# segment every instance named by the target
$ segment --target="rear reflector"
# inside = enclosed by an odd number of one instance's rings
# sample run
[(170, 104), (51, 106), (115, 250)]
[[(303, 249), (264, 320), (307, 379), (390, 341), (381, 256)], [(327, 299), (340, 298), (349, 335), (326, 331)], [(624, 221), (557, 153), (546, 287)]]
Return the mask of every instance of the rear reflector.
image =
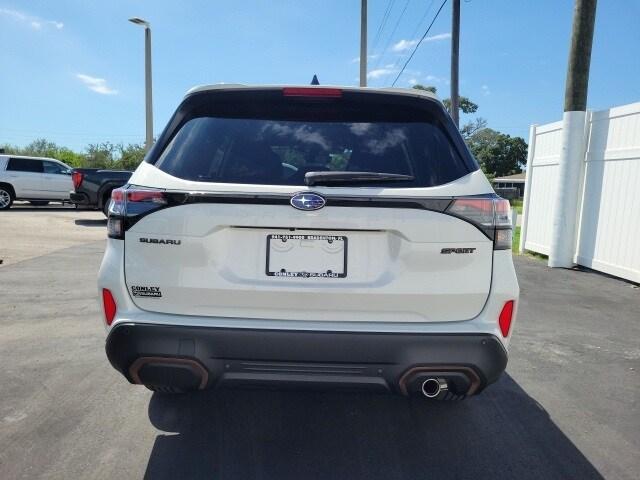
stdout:
[(305, 87), (287, 87), (283, 89), (283, 96), (292, 97), (313, 97), (336, 98), (340, 98), (342, 95), (342, 90), (337, 88), (327, 88)]
[(109, 327), (111, 325), (114, 319), (116, 312), (117, 308), (115, 300), (111, 292), (107, 289), (103, 289), (102, 291), (104, 314), (106, 323)]
[(510, 329), (513, 315), (514, 301), (510, 300), (505, 303), (499, 316), (499, 324), (502, 335), (506, 338), (508, 336)]

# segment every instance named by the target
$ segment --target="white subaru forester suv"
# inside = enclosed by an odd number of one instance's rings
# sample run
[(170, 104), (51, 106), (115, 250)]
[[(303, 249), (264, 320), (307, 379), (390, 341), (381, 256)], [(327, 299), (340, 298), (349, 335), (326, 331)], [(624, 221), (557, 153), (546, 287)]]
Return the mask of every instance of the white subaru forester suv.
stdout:
[(387, 391), (438, 399), (459, 399), (478, 393), (498, 378), (507, 365), (507, 347), (517, 309), (519, 289), (511, 257), (511, 228), (508, 202), (496, 196), (441, 103), (431, 94), (417, 90), (317, 87), (258, 87), (226, 85), (192, 88), (127, 186), (113, 191), (108, 222), (108, 242), (98, 279), (107, 331), (106, 350), (110, 363), (130, 381), (159, 392), (176, 392), (230, 385), (294, 386)]

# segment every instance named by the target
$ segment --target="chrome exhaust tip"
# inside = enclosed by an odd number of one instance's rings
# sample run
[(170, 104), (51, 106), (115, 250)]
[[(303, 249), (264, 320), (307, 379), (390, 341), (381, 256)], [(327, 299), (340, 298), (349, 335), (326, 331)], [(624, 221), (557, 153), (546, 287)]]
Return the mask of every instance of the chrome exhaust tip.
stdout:
[(441, 398), (447, 393), (448, 389), (448, 384), (446, 380), (441, 378), (428, 378), (422, 382), (421, 389), (422, 394), (427, 398), (432, 399), (436, 399)]

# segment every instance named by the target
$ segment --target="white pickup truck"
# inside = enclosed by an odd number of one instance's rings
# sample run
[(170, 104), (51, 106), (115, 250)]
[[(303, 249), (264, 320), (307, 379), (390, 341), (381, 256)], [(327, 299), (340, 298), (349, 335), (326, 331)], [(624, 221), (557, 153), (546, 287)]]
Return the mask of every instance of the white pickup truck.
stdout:
[(68, 201), (70, 197), (70, 192), (73, 188), (71, 175), (72, 171), (71, 167), (55, 159), (9, 155), (2, 154), (0, 158), (0, 210), (9, 209), (15, 200), (25, 200), (36, 206), (46, 205), (51, 201)]

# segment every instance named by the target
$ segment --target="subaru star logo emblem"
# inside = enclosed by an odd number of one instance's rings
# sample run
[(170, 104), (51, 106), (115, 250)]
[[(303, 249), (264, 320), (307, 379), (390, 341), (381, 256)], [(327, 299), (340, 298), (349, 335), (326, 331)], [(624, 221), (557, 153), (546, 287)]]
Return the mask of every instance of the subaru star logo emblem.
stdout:
[(307, 210), (307, 211), (320, 209), (325, 206), (326, 201), (323, 197), (315, 193), (298, 193), (291, 198), (290, 203), (294, 208), (301, 210)]

